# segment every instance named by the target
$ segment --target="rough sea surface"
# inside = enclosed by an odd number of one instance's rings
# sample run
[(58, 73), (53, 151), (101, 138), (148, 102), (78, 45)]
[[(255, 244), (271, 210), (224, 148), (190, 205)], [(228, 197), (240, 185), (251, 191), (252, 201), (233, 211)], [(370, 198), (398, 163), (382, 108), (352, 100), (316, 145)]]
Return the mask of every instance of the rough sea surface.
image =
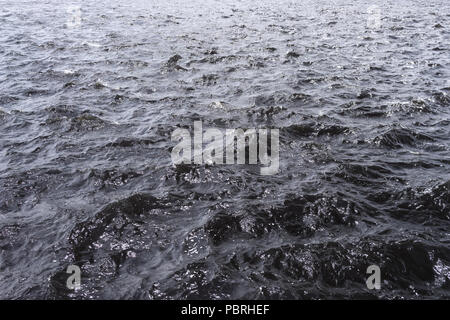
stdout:
[[(107, 1), (0, 1), (0, 299), (235, 299), (450, 298), (450, 3), (446, 0), (320, 1), (271, 0)], [(278, 128), (280, 132), (280, 169), (277, 175), (263, 176), (256, 165), (173, 165), (171, 159), (171, 134), (177, 127), (190, 128), (200, 119), (204, 128)], [(67, 267), (74, 264), (82, 268), (81, 290), (66, 289)], [(366, 268), (375, 264), (381, 268), (381, 290), (368, 290)]]

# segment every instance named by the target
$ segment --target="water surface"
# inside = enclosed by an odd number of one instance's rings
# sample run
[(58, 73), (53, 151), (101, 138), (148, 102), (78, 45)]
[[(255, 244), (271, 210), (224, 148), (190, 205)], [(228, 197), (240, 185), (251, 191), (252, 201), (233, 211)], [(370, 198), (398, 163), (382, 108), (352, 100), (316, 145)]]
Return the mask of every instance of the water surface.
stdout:
[[(0, 299), (187, 299), (450, 298), (450, 193), (449, 2), (444, 0), (380, 0), (374, 10), (372, 1), (201, 0), (181, 1), (0, 1)], [(280, 173), (262, 177), (257, 166), (243, 165), (216, 166), (171, 164), (171, 133), (178, 127), (191, 128), (195, 120), (202, 120), (204, 128), (280, 128)], [(75, 292), (66, 289), (66, 267), (74, 263), (82, 267), (82, 289)], [(378, 292), (366, 289), (366, 268), (373, 264), (381, 266), (383, 286)]]

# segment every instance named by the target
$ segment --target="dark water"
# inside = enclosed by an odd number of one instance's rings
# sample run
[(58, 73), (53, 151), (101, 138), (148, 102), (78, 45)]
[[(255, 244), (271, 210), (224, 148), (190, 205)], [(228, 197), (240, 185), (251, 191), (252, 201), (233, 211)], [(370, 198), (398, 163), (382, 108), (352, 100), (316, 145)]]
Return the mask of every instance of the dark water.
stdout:
[[(450, 123), (449, 42), (450, 4), (447, 0), (378, 1), (379, 21), (366, 11), (373, 1), (252, 1), (248, 0), (142, 1), (86, 1), (74, 2), (54, 1), (0, 1), (0, 298), (27, 298), (215, 299), (404, 298), (450, 298)], [(280, 128), (280, 173), (263, 177), (253, 165), (171, 165), (171, 133), (178, 127), (192, 127), (195, 120), (202, 120), (204, 128)], [(74, 263), (82, 267), (82, 288), (74, 292), (66, 289), (66, 267)], [(382, 287), (379, 291), (366, 289), (366, 268), (373, 263), (381, 267)], [(80, 25), (68, 10), (69, 5), (79, 5), (81, 13)]]

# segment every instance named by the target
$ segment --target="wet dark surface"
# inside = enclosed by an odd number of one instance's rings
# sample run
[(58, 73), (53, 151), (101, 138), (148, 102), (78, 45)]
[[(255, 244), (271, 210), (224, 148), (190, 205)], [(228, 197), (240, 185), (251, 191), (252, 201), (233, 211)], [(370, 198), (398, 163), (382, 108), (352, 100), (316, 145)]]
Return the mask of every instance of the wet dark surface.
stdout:
[[(380, 25), (370, 24), (369, 1), (194, 1), (171, 2), (159, 1), (87, 1), (62, 4), (58, 1), (0, 1), (0, 298), (51, 299), (107, 298), (120, 299), (199, 299), (428, 298), (450, 298), (450, 160), (449, 33), (450, 11), (448, 1), (380, 1)], [(203, 128), (280, 128), (280, 173), (263, 177), (255, 165), (171, 165), (171, 133), (178, 127), (192, 127), (195, 120), (203, 120)], [(82, 288), (75, 292), (66, 289), (66, 267), (72, 263), (82, 267)], [(381, 267), (383, 287), (378, 291), (366, 289), (366, 268), (373, 263)], [(68, 5), (81, 6), (81, 25), (72, 26)]]

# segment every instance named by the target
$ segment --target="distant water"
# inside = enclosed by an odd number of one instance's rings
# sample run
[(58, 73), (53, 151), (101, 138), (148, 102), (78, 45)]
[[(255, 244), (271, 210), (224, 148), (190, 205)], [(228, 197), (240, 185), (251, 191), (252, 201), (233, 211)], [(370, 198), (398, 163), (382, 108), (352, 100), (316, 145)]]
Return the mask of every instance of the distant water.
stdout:
[[(417, 298), (450, 298), (450, 64), (449, 45), (450, 5), (447, 0), (385, 1), (337, 1), (201, 0), (179, 1), (0, 1), (0, 298), (53, 299), (93, 298), (150, 299), (208, 299)], [(178, 127), (191, 128), (195, 120), (202, 120), (204, 128), (280, 128), (280, 173), (263, 177), (254, 165), (212, 166), (171, 164), (171, 133)], [(81, 266), (83, 288), (75, 292), (66, 289), (67, 265)], [(366, 288), (367, 266), (374, 264), (381, 268), (382, 290), (373, 291)]]

